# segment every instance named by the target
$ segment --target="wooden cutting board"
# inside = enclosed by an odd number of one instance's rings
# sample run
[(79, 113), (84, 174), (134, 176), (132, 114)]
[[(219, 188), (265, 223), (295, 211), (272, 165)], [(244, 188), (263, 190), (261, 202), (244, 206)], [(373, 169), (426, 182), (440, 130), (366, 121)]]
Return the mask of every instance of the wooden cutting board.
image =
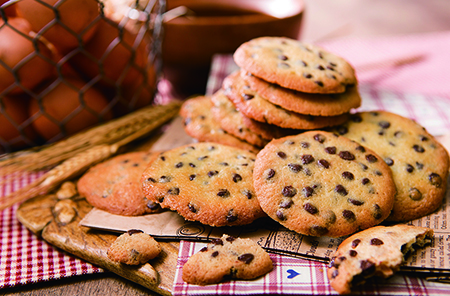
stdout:
[(76, 213), (72, 220), (68, 223), (61, 222), (58, 214), (55, 210), (55, 206), (59, 201), (57, 197), (53, 194), (38, 196), (27, 201), (20, 206), (17, 212), (17, 217), (23, 225), (52, 245), (100, 267), (113, 272), (125, 278), (137, 283), (163, 295), (171, 295), (171, 291), (174, 279), (179, 247), (179, 242), (160, 242), (162, 249), (162, 253), (156, 258), (141, 266), (129, 266), (111, 261), (107, 257), (107, 251), (112, 242), (117, 238), (118, 234), (110, 233), (79, 226), (79, 222), (92, 208), (85, 199), (78, 196), (75, 196), (70, 203)]

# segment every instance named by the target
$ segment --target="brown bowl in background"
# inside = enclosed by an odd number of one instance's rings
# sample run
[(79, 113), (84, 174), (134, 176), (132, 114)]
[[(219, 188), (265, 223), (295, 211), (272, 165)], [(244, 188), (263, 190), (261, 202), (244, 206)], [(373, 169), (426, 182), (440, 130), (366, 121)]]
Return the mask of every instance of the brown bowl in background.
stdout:
[(163, 62), (163, 71), (165, 76), (172, 84), (176, 91), (184, 97), (195, 93), (204, 94), (207, 79), (212, 56), (217, 53), (233, 53), (239, 45), (253, 38), (264, 36), (283, 36), (298, 39), (304, 10), (304, 0), (167, 0), (167, 16), (181, 6), (186, 8), (187, 13), (164, 21), (164, 35), (162, 48)]

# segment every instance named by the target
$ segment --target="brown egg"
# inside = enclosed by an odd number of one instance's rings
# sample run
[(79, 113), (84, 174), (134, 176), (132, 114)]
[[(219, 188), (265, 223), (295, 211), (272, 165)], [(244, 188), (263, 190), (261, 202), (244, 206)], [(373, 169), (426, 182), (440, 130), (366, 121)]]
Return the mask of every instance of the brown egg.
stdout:
[(148, 52), (146, 38), (140, 42), (136, 39), (137, 35), (123, 28), (123, 35), (119, 38), (119, 27), (116, 23), (106, 20), (102, 20), (99, 24), (95, 33), (91, 40), (85, 45), (84, 49), (86, 53), (80, 52), (68, 61), (78, 71), (91, 79), (99, 77), (98, 75), (102, 75), (102, 83), (109, 86), (120, 85), (132, 85), (141, 78), (142, 81), (142, 74), (146, 69)]
[[(86, 128), (94, 125), (102, 121), (109, 120), (112, 118), (112, 113), (108, 107), (108, 101), (96, 90), (92, 87), (85, 89), (85, 83), (78, 79), (67, 79), (67, 82), (51, 83), (44, 92), (50, 91), (43, 96), (40, 105), (37, 100), (30, 101), (29, 115), (34, 117), (33, 125), (34, 129), (45, 139), (51, 141), (57, 140), (67, 135), (72, 135)], [(82, 98), (84, 103), (80, 105), (80, 90), (83, 90)]]
[(34, 31), (40, 33), (60, 51), (64, 53), (79, 45), (78, 36), (85, 42), (91, 38), (95, 30), (96, 24), (96, 19), (99, 15), (99, 8), (98, 1), (94, 0), (43, 0), (39, 1), (31, 0), (22, 0), (17, 2), (17, 12), (19, 16), (23, 17), (29, 21)]
[(36, 135), (30, 124), (25, 121), (28, 119), (28, 111), (29, 97), (1, 97), (2, 107), (0, 111), (0, 152), (8, 152), (18, 148), (22, 148), (33, 143), (36, 138)]
[[(15, 84), (15, 79), (13, 73), (16, 73), (21, 85), (29, 89), (33, 88), (45, 79), (50, 77), (54, 68), (49, 61), (51, 54), (50, 50), (40, 42), (37, 42), (38, 53), (34, 48), (32, 38), (29, 36), (31, 29), (30, 25), (26, 19), (16, 17), (8, 19), (6, 24), (0, 19), (0, 60), (8, 66), (6, 67), (0, 63), (0, 93), (9, 87), (9, 93), (19, 93), (24, 91)], [(13, 28), (19, 31), (17, 33)]]

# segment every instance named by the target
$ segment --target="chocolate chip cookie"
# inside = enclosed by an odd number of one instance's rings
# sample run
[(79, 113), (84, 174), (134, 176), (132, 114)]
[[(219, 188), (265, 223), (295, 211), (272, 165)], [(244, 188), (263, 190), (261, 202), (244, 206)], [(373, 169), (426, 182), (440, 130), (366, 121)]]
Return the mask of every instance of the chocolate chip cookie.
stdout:
[(373, 150), (380, 155), (392, 171), (395, 183), (398, 191), (392, 213), (387, 219), (393, 221), (407, 221), (418, 218), (431, 213), (437, 209), (441, 204), (446, 191), (449, 166), (449, 156), (444, 147), (420, 125), (414, 121), (396, 114), (385, 111), (374, 111), (372, 112), (363, 112), (352, 115), (350, 120), (346, 123), (333, 129), (334, 133), (350, 138)]
[(303, 92), (312, 93), (343, 93), (348, 85), (353, 85), (357, 82), (354, 70), (350, 64), (342, 58), (335, 55), (317, 46), (300, 42), (295, 40), (284, 37), (259, 37), (251, 40), (242, 44), (235, 52), (233, 56), (237, 65), (246, 71), (268, 82), (277, 84), (283, 87)]
[(324, 131), (309, 131), (298, 135), (286, 137), (271, 141), (257, 155), (254, 171), (254, 185), (258, 199), (262, 208), (270, 217), (286, 227), (304, 235), (339, 237), (379, 224), (389, 215), (394, 203), (395, 187), (390, 169), (386, 164), (375, 152), (349, 139)]
[(196, 221), (213, 226), (227, 226), (248, 224), (265, 215), (261, 208), (255, 195), (252, 179), (252, 174), (256, 155), (248, 151), (233, 147), (214, 143), (202, 142), (176, 148), (162, 153), (147, 167), (142, 176), (143, 190), (147, 198), (158, 203), (164, 208), (168, 208), (176, 211), (187, 220)]
[(184, 281), (191, 284), (200, 285), (216, 284), (226, 279), (254, 279), (263, 275), (269, 272), (273, 269), (273, 263), (268, 253), (257, 244), (251, 240), (232, 237), (225, 234), (220, 239), (215, 239), (197, 253), (190, 257), (183, 267), (182, 272), (182, 277)]

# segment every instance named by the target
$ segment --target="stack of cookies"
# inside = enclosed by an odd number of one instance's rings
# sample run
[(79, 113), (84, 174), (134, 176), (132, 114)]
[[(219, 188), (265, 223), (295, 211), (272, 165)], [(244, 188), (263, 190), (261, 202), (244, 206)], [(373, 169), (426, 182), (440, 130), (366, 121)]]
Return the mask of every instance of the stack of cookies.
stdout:
[[(243, 44), (235, 51), (234, 60), (241, 69), (225, 78), (222, 88), (211, 97), (211, 103), (207, 102), (208, 98), (203, 96), (203, 101), (198, 108), (204, 108), (202, 116), (211, 118), (214, 122), (207, 125), (213, 125), (221, 132), (213, 132), (210, 134), (221, 134), (252, 146), (253, 150), (258, 150), (265, 146), (270, 140), (292, 134), (297, 134), (305, 130), (320, 129), (341, 124), (348, 120), (350, 110), (360, 106), (361, 100), (356, 86), (357, 82), (353, 69), (345, 60), (318, 47), (283, 37), (260, 37)], [(184, 110), (181, 115), (187, 119), (186, 126), (187, 133), (201, 141), (205, 141), (205, 136), (199, 136), (199, 118)], [(228, 144), (229, 140), (220, 139), (222, 143)], [(187, 103), (192, 108), (192, 103), (189, 99)], [(242, 144), (237, 147), (245, 148)], [(212, 140), (210, 135), (207, 140)]]

